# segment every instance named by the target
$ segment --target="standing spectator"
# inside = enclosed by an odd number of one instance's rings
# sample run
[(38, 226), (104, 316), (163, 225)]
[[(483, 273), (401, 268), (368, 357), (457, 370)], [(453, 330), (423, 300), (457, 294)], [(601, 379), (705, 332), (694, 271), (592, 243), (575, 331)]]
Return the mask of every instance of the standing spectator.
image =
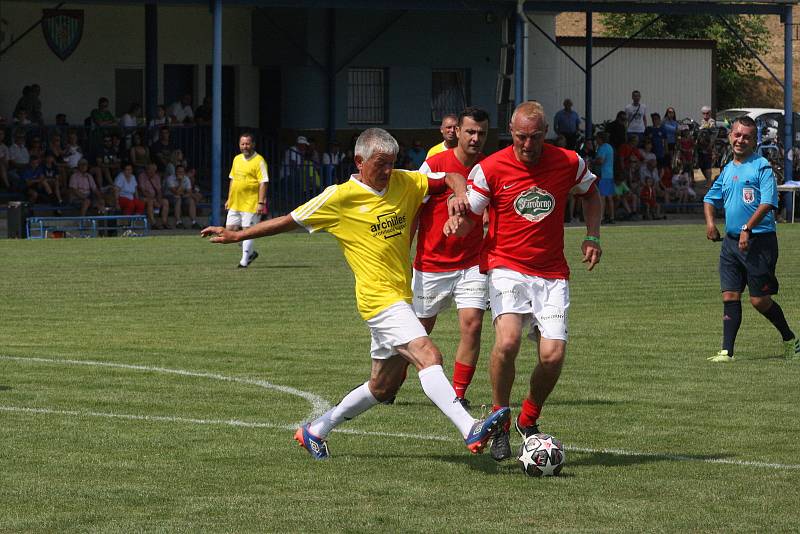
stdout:
[(168, 113), (173, 122), (177, 124), (191, 124), (194, 120), (194, 115), (192, 105), (192, 95), (188, 93), (183, 95), (180, 99), (171, 105)]
[(212, 105), (211, 100), (207, 95), (203, 100), (202, 104), (195, 110), (194, 115), (195, 120), (196, 124), (201, 125), (210, 125), (212, 120)]
[(573, 102), (568, 98), (563, 101), (563, 108), (557, 112), (554, 117), (554, 130), (556, 134), (564, 136), (566, 143), (566, 148), (573, 150), (577, 149), (576, 148), (577, 137), (580, 130), (580, 118), (577, 112), (572, 110)]
[(626, 115), (625, 111), (619, 111), (616, 116), (615, 120), (610, 123), (607, 130), (608, 136), (607, 142), (610, 143), (616, 154), (617, 154), (620, 148), (627, 140), (626, 131), (627, 128)]
[(149, 148), (143, 143), (143, 134), (139, 131), (135, 131), (132, 136), (132, 146), (130, 147), (129, 154), (130, 161), (134, 167), (134, 172), (137, 174), (143, 172), (148, 164), (150, 163), (150, 153)]
[[(167, 227), (169, 207), (168, 201), (163, 197), (161, 176), (158, 174), (156, 165), (153, 163), (148, 163), (144, 172), (139, 175), (137, 180), (140, 196), (145, 205), (150, 226), (155, 229), (162, 229)], [(160, 215), (160, 221), (156, 220), (155, 215)]]
[(675, 108), (669, 107), (665, 110), (664, 119), (662, 123), (662, 128), (665, 134), (667, 146), (667, 156), (671, 159), (675, 151), (678, 135), (678, 126), (679, 126), (676, 115)]
[(139, 198), (138, 185), (137, 180), (133, 173), (133, 166), (130, 162), (126, 162), (123, 166), (119, 174), (115, 177), (114, 184), (116, 190), (118, 194), (118, 205), (124, 215), (141, 214), (145, 213), (145, 203)]
[(697, 156), (697, 164), (705, 180), (705, 187), (710, 186), (712, 173), (714, 141), (712, 137), (712, 127), (700, 130), (695, 148)]
[[(530, 328), (529, 338), (538, 344), (538, 361), (530, 377), (529, 388), (515, 425), (518, 432), (525, 438), (539, 432), (538, 420), (546, 400), (556, 385), (565, 359), (569, 302), (569, 269), (564, 253), (564, 211), (569, 190), (582, 195), (587, 234), (581, 245), (583, 261), (592, 270), (600, 259), (600, 198), (594, 185), (596, 177), (577, 154), (545, 143), (547, 124), (542, 106), (537, 102), (524, 102), (515, 109), (509, 127), (513, 142), (512, 146), (492, 154), (474, 167), (470, 175), (472, 186), (468, 193), (469, 217), (454, 216), (445, 225), (444, 234), (462, 235), (482, 219), (483, 212), (488, 206), (490, 223), (481, 253), (480, 269), (488, 275), (489, 298), (495, 329), (495, 343), (491, 354), (490, 371), (494, 412), (507, 411), (516, 374), (515, 365), (525, 325)], [(494, 439), (508, 441), (508, 428), (503, 428)]]
[(443, 139), (442, 143), (433, 146), (428, 150), (425, 160), (438, 153), (455, 147), (457, 144), (456, 130), (458, 119), (456, 115), (451, 113), (444, 115), (439, 129)]
[(711, 108), (708, 106), (701, 106), (701, 112), (702, 118), (699, 127), (701, 129), (707, 129), (716, 127), (716, 123), (711, 113)]
[(19, 111), (24, 111), (25, 121), (32, 122), (41, 125), (43, 121), (41, 110), (41, 102), (39, 98), (40, 92), (40, 88), (38, 84), (23, 87), (22, 97), (18, 101), (13, 112), (13, 116), (17, 117)]
[(655, 154), (658, 166), (662, 167), (668, 163), (668, 159), (666, 156), (667, 150), (666, 143), (667, 145), (666, 133), (661, 121), (659, 113), (651, 113), (652, 126), (647, 126), (645, 134), (645, 140), (649, 139), (652, 145), (651, 151)]
[(175, 170), (167, 168), (171, 165), (171, 160), (175, 147), (170, 138), (170, 128), (166, 126), (162, 126), (159, 130), (159, 135), (158, 140), (151, 144), (149, 148), (150, 157), (157, 166), (160, 173), (170, 173)]
[[(267, 212), (266, 196), (269, 179), (267, 163), (261, 155), (256, 152), (254, 136), (250, 133), (242, 133), (239, 138), (239, 144), (240, 154), (234, 158), (229, 176), (231, 181), (225, 207), (228, 211), (225, 229), (231, 231), (236, 231), (249, 228), (257, 224), (260, 220), (261, 215)], [(254, 248), (253, 239), (243, 241), (242, 248), (242, 257), (236, 268), (246, 268), (260, 255)], [(299, 137), (298, 145), (302, 144)]]
[(677, 145), (678, 153), (680, 157), (681, 167), (681, 172), (685, 172), (689, 175), (693, 177), (695, 148), (695, 141), (688, 129), (681, 131)]
[(196, 220), (196, 206), (190, 178), (186, 174), (184, 165), (177, 165), (175, 168), (175, 174), (169, 175), (166, 179), (164, 185), (166, 199), (172, 204), (175, 218), (175, 228), (184, 228), (182, 219), (183, 209), (187, 209), (191, 222), (191, 227), (198, 230), (200, 227)]
[(635, 134), (640, 141), (644, 138), (644, 133), (647, 126), (647, 107), (641, 101), (641, 94), (639, 90), (634, 90), (631, 95), (632, 99), (632, 103), (625, 106), (625, 110), (627, 123), (627, 131), (628, 135)]
[(602, 221), (607, 224), (613, 224), (615, 220), (615, 201), (614, 197), (615, 191), (614, 179), (615, 153), (613, 148), (608, 141), (608, 133), (602, 132), (597, 134), (597, 139), (599, 144), (594, 161), (594, 163), (599, 169), (600, 179), (598, 183), (598, 187), (601, 198), (601, 213)]
[(88, 210), (93, 204), (97, 211), (101, 212), (105, 206), (103, 199), (92, 176), (88, 171), (89, 165), (87, 159), (81, 159), (78, 163), (77, 169), (71, 176), (69, 180), (69, 187), (71, 202), (80, 205), (80, 216), (86, 216)]
[(334, 184), (340, 182), (340, 167), (345, 157), (345, 153), (341, 151), (339, 143), (335, 139), (329, 144), (328, 151), (322, 155), (322, 165), (325, 178), (325, 185), (329, 186)]
[(125, 130), (133, 129), (139, 127), (141, 124), (141, 105), (135, 102), (130, 104), (127, 112), (120, 118), (120, 126)]
[(98, 107), (93, 110), (90, 115), (92, 126), (100, 128), (116, 126), (117, 122), (113, 114), (109, 108), (109, 100), (105, 97), (101, 97), (98, 101)]
[(295, 145), (288, 148), (284, 154), (283, 163), (281, 171), (281, 177), (290, 179), (294, 182), (299, 182), (299, 172), (302, 168), (306, 157), (307, 150), (309, 143), (305, 136), (298, 136)]
[(426, 158), (426, 151), (423, 149), (421, 141), (418, 139), (413, 139), (411, 148), (406, 151), (406, 153), (410, 161), (410, 165), (411, 169), (415, 170), (420, 168), (424, 162)]
[(708, 359), (713, 362), (732, 362), (734, 358), (734, 344), (742, 320), (741, 297), (744, 287), (748, 287), (752, 306), (778, 329), (783, 341), (784, 355), (787, 359), (800, 359), (800, 342), (789, 327), (782, 309), (772, 298), (778, 291), (778, 281), (775, 274), (778, 257), (778, 245), (774, 212), (778, 204), (776, 180), (769, 162), (755, 153), (756, 141), (756, 125), (753, 119), (745, 116), (734, 119), (729, 136), (734, 159), (727, 164), (704, 198), (704, 210), (707, 240), (718, 241), (721, 237), (715, 222), (715, 208), (725, 207), (725, 232), (720, 253), (719, 267), (723, 306), (723, 335), (722, 350)]

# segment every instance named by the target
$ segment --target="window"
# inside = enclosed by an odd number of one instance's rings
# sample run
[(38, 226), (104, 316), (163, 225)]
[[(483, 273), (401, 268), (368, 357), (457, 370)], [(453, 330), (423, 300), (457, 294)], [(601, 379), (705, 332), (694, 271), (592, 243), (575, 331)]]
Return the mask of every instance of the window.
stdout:
[(348, 103), (347, 107), (348, 123), (353, 124), (383, 124), (387, 122), (386, 104), (388, 100), (387, 95), (387, 70), (380, 68), (349, 68), (348, 73)]
[(432, 71), (431, 112), (431, 119), (433, 124), (439, 124), (443, 116), (450, 113), (457, 114), (469, 105), (469, 72), (465, 69), (450, 69), (448, 70), (436, 70)]

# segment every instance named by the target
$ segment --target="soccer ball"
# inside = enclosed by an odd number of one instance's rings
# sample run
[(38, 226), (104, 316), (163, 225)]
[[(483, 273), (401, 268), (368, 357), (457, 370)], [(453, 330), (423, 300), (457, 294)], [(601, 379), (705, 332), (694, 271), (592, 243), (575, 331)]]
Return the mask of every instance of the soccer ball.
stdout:
[(539, 433), (526, 438), (520, 448), (518, 461), (524, 473), (531, 477), (555, 476), (560, 473), (565, 463), (565, 456), (563, 447), (559, 439), (547, 434)]

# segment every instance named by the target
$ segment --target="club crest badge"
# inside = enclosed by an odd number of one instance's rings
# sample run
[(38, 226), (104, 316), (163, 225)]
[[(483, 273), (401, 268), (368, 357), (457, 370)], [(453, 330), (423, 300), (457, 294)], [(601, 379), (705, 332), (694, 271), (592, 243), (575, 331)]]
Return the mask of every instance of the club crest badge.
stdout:
[(515, 199), (514, 204), (515, 211), (522, 217), (531, 222), (536, 222), (540, 221), (552, 213), (555, 207), (555, 200), (552, 194), (538, 187), (534, 186), (523, 192)]
[(41, 24), (46, 42), (55, 55), (63, 61), (67, 59), (76, 49), (81, 40), (84, 26), (84, 10), (66, 10), (44, 9)]
[(742, 198), (744, 203), (748, 204), (752, 204), (755, 200), (755, 193), (753, 188), (742, 188)]

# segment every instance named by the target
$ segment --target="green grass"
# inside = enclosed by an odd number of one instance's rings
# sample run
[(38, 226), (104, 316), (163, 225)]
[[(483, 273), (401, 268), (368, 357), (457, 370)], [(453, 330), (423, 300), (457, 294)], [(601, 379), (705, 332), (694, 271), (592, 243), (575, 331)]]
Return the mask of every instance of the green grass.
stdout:
[[(395, 406), (379, 406), (330, 435), (331, 461), (316, 462), (292, 441), (293, 426), (313, 412), (309, 400), (272, 384), (315, 394), (331, 405), (369, 376), (368, 331), (355, 310), (351, 275), (334, 240), (325, 235), (290, 234), (258, 241), (261, 258), (248, 270), (233, 269), (241, 251), (185, 236), (132, 239), (0, 241), (0, 474), (0, 532), (254, 531), (441, 532), (531, 531), (608, 532), (644, 531), (753, 532), (796, 531), (800, 522), (799, 363), (783, 361), (779, 335), (747, 304), (734, 365), (713, 365), (704, 360), (718, 349), (721, 331), (716, 259), (720, 245), (705, 241), (703, 224), (688, 226), (618, 227), (603, 230), (604, 261), (590, 274), (578, 261), (579, 228), (567, 230), (567, 254), (573, 268), (569, 351), (562, 378), (543, 413), (542, 426), (567, 445), (567, 466), (559, 478), (530, 480), (511, 462), (497, 465), (488, 455), (470, 456), (453, 427), (425, 397), (413, 371)], [(793, 327), (800, 330), (800, 226), (780, 226), (779, 300)], [(494, 334), (486, 319), (481, 365), (468, 394), (475, 404), (491, 402), (486, 365)], [(448, 375), (458, 335), (453, 310), (441, 315), (433, 338), (443, 351)], [(527, 343), (518, 359), (518, 377), (513, 396), (518, 406), (535, 354)]]

